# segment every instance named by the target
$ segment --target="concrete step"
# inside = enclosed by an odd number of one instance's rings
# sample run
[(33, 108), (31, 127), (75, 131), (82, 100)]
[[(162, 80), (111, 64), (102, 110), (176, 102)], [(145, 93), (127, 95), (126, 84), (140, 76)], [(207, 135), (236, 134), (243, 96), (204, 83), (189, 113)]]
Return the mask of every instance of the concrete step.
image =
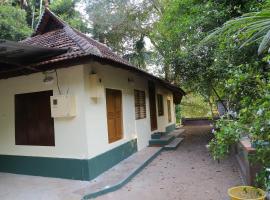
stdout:
[(180, 129), (175, 130), (168, 134), (174, 135), (176, 138), (179, 137), (184, 134), (185, 130), (185, 129), (182, 128)]
[(164, 132), (155, 132), (157, 133), (153, 133), (151, 136), (151, 139), (159, 139), (163, 136), (167, 134)]
[(157, 139), (153, 139), (149, 140), (149, 146), (164, 146), (170, 143), (175, 137), (175, 136), (170, 134), (168, 135), (162, 136), (161, 138)]
[(167, 145), (165, 145), (163, 149), (166, 150), (173, 150), (177, 149), (177, 148), (184, 139), (184, 138), (179, 137), (177, 138), (176, 138)]

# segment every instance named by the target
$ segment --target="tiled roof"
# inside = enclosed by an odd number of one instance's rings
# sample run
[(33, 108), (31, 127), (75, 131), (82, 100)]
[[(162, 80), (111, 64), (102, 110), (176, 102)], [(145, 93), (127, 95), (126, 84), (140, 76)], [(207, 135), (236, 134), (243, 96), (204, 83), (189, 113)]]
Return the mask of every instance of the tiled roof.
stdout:
[(108, 61), (125, 66), (128, 69), (143, 74), (149, 78), (155, 80), (159, 82), (168, 88), (179, 94), (184, 95), (185, 93), (180, 87), (175, 86), (164, 80), (154, 76), (144, 71), (137, 68), (132, 65), (126, 60), (112, 51), (112, 50), (105, 45), (91, 38), (75, 29), (74, 29), (69, 26), (48, 9), (46, 8), (43, 14), (35, 31), (32, 36), (20, 42), (22, 43), (34, 46), (41, 47), (51, 48), (68, 49), (66, 53), (56, 56), (50, 58), (37, 63), (31, 64), (31, 67), (39, 67), (48, 64), (53, 63), (57, 63), (61, 61), (71, 60), (77, 58), (83, 58), (88, 56), (92, 56)]
[(20, 42), (30, 45), (53, 48), (68, 48), (68, 52), (64, 54), (52, 58), (39, 63), (35, 63), (35, 65), (40, 65), (45, 63), (49, 63), (56, 62), (60, 60), (68, 59), (89, 55), (93, 55), (102, 58), (110, 59), (110, 60), (131, 66), (127, 61), (113, 52), (106, 46), (96, 41), (82, 33), (70, 27), (64, 22), (52, 13), (50, 10), (46, 9), (40, 21), (34, 34), (30, 37)]

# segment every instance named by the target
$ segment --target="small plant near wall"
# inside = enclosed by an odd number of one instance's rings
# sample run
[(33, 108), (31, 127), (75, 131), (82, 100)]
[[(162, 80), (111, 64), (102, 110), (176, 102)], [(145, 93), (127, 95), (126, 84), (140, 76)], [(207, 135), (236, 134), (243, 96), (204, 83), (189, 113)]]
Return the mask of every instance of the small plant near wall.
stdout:
[(240, 109), (239, 114), (237, 119), (233, 119), (225, 118), (219, 120), (216, 124), (216, 130), (213, 131), (214, 137), (210, 143), (210, 150), (214, 159), (218, 160), (226, 157), (230, 152), (230, 146), (236, 144), (242, 138), (240, 137), (246, 136), (250, 138), (252, 145), (256, 150), (254, 154), (249, 158), (252, 163), (258, 164), (262, 166), (262, 170), (257, 176), (256, 183), (261, 187), (265, 189), (270, 189), (269, 173), (270, 174), (269, 170), (265, 170), (270, 168), (270, 85), (266, 85), (262, 90), (257, 93), (258, 97), (251, 100), (250, 97), (245, 98), (241, 103), (242, 109)]
[[(249, 158), (251, 162), (262, 166), (262, 170), (257, 176), (257, 185), (264, 189), (269, 188), (269, 178), (266, 169), (270, 167), (270, 85), (258, 71), (253, 71), (252, 73), (248, 70), (245, 71), (241, 70), (240, 72), (235, 74), (226, 84), (226, 90), (230, 91), (229, 98), (232, 102), (236, 102), (237, 113), (238, 113), (237, 117), (233, 119), (229, 116), (219, 120), (216, 124), (216, 130), (214, 130), (214, 137), (210, 143), (210, 150), (214, 159), (218, 160), (226, 157), (230, 152), (230, 147), (240, 141), (241, 137), (245, 136), (249, 138), (253, 147), (256, 149), (255, 153)], [(248, 75), (244, 74), (248, 73)]]
[(270, 168), (263, 168), (263, 170), (261, 170), (261, 172), (257, 175), (256, 180), (257, 186), (259, 187), (264, 186), (265, 188), (269, 193), (270, 195)]
[(239, 141), (242, 133), (240, 128), (239, 127), (239, 123), (236, 121), (231, 120), (223, 118), (217, 122), (215, 126), (216, 130), (214, 128), (212, 132), (214, 135), (214, 137), (209, 144), (209, 147), (213, 157), (215, 160), (219, 160), (224, 158), (230, 153), (230, 149), (232, 145), (233, 145)]

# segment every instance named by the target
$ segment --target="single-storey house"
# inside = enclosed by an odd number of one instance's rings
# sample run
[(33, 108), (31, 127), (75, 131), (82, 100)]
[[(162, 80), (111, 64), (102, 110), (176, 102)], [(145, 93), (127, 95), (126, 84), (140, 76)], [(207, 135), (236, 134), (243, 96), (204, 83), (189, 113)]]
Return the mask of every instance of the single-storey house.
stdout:
[(169, 132), (175, 128), (175, 104), (179, 104), (185, 92), (180, 88), (133, 66), (125, 60), (111, 51), (108, 47), (94, 40), (69, 26), (48, 9), (45, 9), (37, 27), (31, 37), (19, 42), (0, 40), (0, 89), (1, 93), (0, 104), (0, 172), (13, 173), (82, 180), (90, 180), (137, 151), (147, 147), (152, 134), (156, 132)]

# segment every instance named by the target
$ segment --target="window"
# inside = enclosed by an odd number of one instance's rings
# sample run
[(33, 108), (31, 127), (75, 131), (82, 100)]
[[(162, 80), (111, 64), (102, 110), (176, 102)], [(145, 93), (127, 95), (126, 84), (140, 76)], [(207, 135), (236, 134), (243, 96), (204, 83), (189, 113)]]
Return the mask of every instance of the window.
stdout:
[(167, 102), (168, 114), (168, 121), (169, 123), (172, 122), (172, 118), (171, 113), (172, 115), (171, 110), (171, 102), (168, 98)]
[(135, 114), (136, 120), (141, 119), (147, 118), (146, 117), (146, 107), (145, 92), (143, 91), (138, 90), (134, 90), (135, 104)]
[(164, 114), (163, 98), (164, 97), (160, 94), (158, 94), (157, 96), (158, 110), (158, 114), (159, 116), (163, 116)]
[(41, 92), (30, 93), (22, 94), (16, 94), (15, 97), (15, 141), (16, 145), (49, 146), (55, 146), (54, 131), (54, 121), (51, 116), (50, 101), (50, 97), (54, 93), (51, 91), (43, 91)]

